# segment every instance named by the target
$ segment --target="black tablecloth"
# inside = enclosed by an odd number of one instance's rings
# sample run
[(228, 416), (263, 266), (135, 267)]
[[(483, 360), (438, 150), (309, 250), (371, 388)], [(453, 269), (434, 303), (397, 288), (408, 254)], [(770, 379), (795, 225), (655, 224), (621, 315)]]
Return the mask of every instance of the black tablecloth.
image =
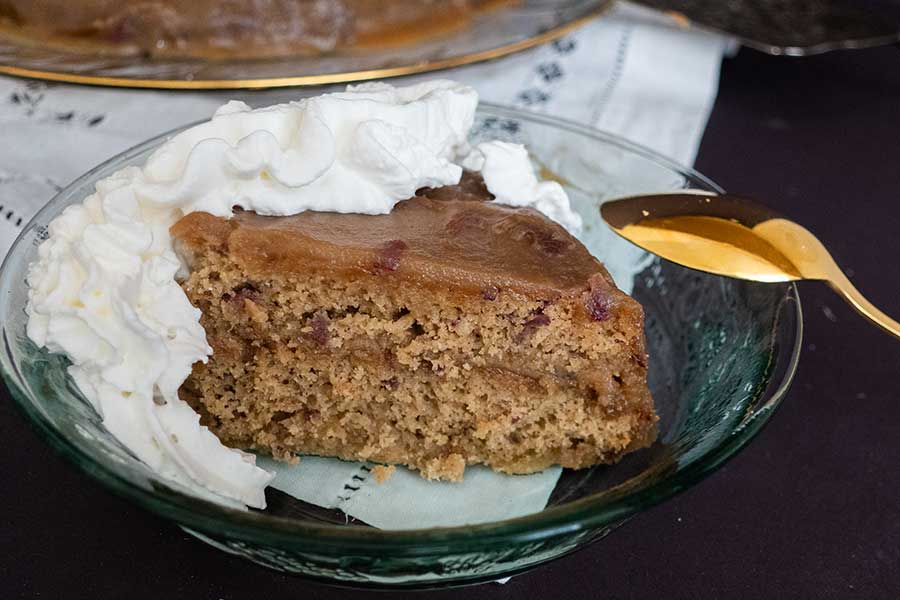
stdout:
[[(801, 284), (806, 330), (801, 366), (792, 389), (770, 424), (746, 450), (699, 486), (638, 516), (604, 540), (576, 554), (517, 577), (504, 586), (491, 584), (465, 590), (432, 592), (438, 598), (673, 598), (898, 598), (900, 586), (900, 343), (863, 321), (821, 284)], [(900, 316), (900, 54), (894, 47), (794, 59), (769, 57), (747, 50), (723, 63), (720, 91), (696, 166), (730, 191), (743, 192), (777, 206), (818, 234), (861, 290), (886, 311)], [(15, 410), (4, 392), (0, 407), (0, 486), (0, 598), (342, 598), (349, 592), (274, 573), (214, 550), (170, 524), (111, 495), (48, 449)]]

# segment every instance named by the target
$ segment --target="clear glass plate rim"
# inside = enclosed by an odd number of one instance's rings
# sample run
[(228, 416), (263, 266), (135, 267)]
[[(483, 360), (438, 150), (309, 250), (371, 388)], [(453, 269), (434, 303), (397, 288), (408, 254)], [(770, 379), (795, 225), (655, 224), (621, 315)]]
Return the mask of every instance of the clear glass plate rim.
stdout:
[[(387, 531), (370, 528), (350, 528), (326, 524), (311, 524), (255, 512), (230, 509), (188, 497), (170, 490), (164, 495), (137, 487), (110, 468), (95, 461), (57, 431), (31, 402), (17, 380), (20, 375), (11, 360), (7, 331), (3, 329), (4, 352), (0, 356), (3, 377), (13, 401), (46, 441), (70, 461), (116, 494), (134, 501), (144, 508), (188, 527), (213, 532), (226, 527), (229, 534), (245, 540), (269, 543), (279, 540), (286, 544), (328, 548), (352, 546), (357, 549), (383, 550), (388, 546), (407, 555), (431, 554), (448, 544), (476, 541), (482, 545), (545, 540), (583, 530), (595, 529), (620, 521), (689, 487), (719, 467), (752, 440), (769, 418), (786, 393), (796, 371), (802, 344), (802, 311), (796, 284), (790, 283), (782, 303), (794, 305), (793, 311), (780, 306), (778, 316), (787, 316), (793, 326), (791, 348), (780, 352), (770, 374), (780, 370), (780, 381), (767, 380), (765, 403), (743, 421), (741, 428), (730, 435), (725, 443), (712, 447), (688, 466), (629, 494), (621, 494), (614, 488), (569, 504), (550, 508), (528, 516), (490, 523), (436, 529)], [(723, 190), (708, 178), (649, 149), (609, 133), (569, 120), (482, 102), (478, 113), (532, 121), (567, 130), (626, 150), (701, 182), (718, 191)], [(8, 263), (31, 229), (52, 208), (56, 198), (84, 185), (111, 163), (124, 161), (153, 147), (192, 124), (161, 134), (103, 162), (69, 184), (44, 206), (23, 229), (0, 267), (0, 279), (5, 278)]]

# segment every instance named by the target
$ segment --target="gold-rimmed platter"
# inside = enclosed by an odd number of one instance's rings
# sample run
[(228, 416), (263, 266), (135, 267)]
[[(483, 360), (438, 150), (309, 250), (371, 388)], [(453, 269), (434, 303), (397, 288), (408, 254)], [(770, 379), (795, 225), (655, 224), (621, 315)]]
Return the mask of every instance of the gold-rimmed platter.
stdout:
[(253, 89), (298, 86), (318, 86), (386, 78), (435, 71), (498, 58), (558, 39), (604, 12), (613, 4), (613, 0), (522, 0), (476, 14), (466, 28), (400, 45), (360, 49), (347, 49), (319, 55), (247, 60), (198, 58), (172, 58), (135, 55), (125, 56), (105, 55), (32, 42), (9, 28), (0, 29), (0, 74), (80, 84), (119, 87), (168, 89)]

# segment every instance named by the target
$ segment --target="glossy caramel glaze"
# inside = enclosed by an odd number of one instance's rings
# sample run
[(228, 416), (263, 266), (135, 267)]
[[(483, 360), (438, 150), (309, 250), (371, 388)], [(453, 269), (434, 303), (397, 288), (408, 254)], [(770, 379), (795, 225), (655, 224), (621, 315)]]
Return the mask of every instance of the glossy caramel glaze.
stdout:
[(298, 274), (326, 271), (357, 276), (362, 273), (394, 278), (429, 287), (449, 287), (465, 293), (484, 293), (504, 289), (549, 300), (600, 288), (612, 303), (625, 295), (616, 289), (602, 264), (563, 228), (532, 209), (510, 207), (490, 202), (491, 198), (479, 176), (467, 173), (459, 185), (420, 190), (415, 197), (398, 203), (389, 215), (343, 214), (311, 211), (287, 217), (269, 217), (239, 210), (230, 221), (204, 213), (193, 213), (182, 218), (171, 231), (188, 257), (192, 248), (218, 246), (241, 262), (248, 272)]

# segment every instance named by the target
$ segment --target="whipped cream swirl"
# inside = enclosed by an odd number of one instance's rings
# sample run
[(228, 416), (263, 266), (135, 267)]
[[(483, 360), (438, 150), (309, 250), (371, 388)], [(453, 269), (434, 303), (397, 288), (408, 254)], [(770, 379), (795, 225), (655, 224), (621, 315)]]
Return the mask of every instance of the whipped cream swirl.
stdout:
[(457, 184), (464, 166), (482, 171), (488, 188), (499, 203), (533, 207), (573, 231), (581, 225), (559, 184), (538, 181), (523, 146), (489, 141), (471, 150), (466, 143), (479, 98), (473, 88), (441, 80), (401, 88), (379, 83), (350, 87), (345, 91), (255, 110), (240, 102), (230, 102), (218, 110), (211, 120), (178, 134), (152, 154), (143, 168), (129, 167), (97, 183), (95, 192), (79, 205), (70, 206), (49, 225), (49, 238), (38, 248), (38, 260), (29, 268), (28, 336), (38, 345), (70, 357), (69, 374), (101, 415), (106, 428), (149, 467), (198, 495), (264, 508), (264, 488), (274, 475), (256, 466), (253, 455), (223, 446), (176, 393), (197, 361), (206, 361), (212, 352), (199, 321), (201, 312), (192, 306), (175, 279), (182, 266), (173, 249), (169, 228), (184, 215), (198, 210), (229, 218), (235, 206), (267, 215), (289, 215), (308, 210), (371, 214), (385, 214), (420, 188)]
[(568, 196), (561, 184), (555, 181), (539, 181), (535, 173), (527, 151), (523, 145), (497, 141), (479, 143), (463, 160), (463, 165), (469, 170), (480, 171), (488, 189), (495, 197), (494, 202), (513, 206), (534, 208), (560, 224), (571, 232), (576, 233), (582, 228), (582, 218), (571, 209)]

